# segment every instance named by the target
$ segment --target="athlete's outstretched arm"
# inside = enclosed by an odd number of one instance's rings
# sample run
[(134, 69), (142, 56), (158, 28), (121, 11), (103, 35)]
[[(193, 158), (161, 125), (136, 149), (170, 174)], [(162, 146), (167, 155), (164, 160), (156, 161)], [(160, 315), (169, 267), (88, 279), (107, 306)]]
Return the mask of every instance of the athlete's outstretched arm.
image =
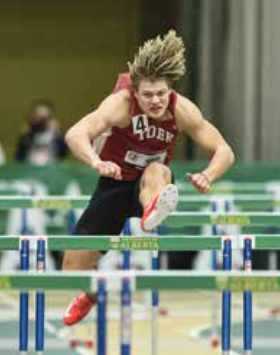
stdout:
[(233, 164), (235, 159), (233, 151), (217, 129), (209, 122), (203, 118), (201, 113), (197, 106), (185, 97), (178, 95), (178, 101), (176, 107), (176, 118), (179, 129), (186, 133), (209, 155), (210, 161), (206, 169), (201, 172), (196, 174), (192, 174), (188, 177), (197, 189), (202, 192), (208, 192), (212, 182), (224, 174), (225, 171)]
[(122, 126), (128, 115), (129, 105), (126, 93), (124, 92), (118, 92), (120, 93), (113, 94), (107, 97), (100, 105), (97, 109), (84, 117), (68, 130), (65, 136), (66, 142), (75, 157), (85, 163), (97, 170), (101, 175), (115, 178), (116, 179), (121, 179), (121, 170), (119, 166), (113, 162), (103, 162), (96, 152), (93, 145), (93, 141), (105, 131), (115, 126)]

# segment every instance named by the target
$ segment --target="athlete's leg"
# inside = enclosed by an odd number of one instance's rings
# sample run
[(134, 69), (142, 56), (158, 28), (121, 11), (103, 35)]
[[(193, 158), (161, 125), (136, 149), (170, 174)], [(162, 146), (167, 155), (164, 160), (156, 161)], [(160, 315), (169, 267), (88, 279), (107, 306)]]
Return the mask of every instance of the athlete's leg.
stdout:
[(176, 186), (172, 182), (172, 171), (166, 166), (158, 162), (154, 162), (147, 166), (140, 181), (140, 188), (139, 199), (144, 211), (141, 223), (143, 230), (151, 230), (157, 227), (170, 213), (176, 209), (178, 198), (178, 192)]
[[(101, 258), (102, 254), (100, 251), (82, 250), (67, 250), (64, 252), (62, 269), (67, 271), (78, 270), (89, 270), (96, 269), (100, 258)], [(79, 235), (87, 235), (91, 234), (94, 235), (94, 233), (90, 233), (87, 231), (82, 232), (78, 229), (75, 234)]]
[[(88, 207), (83, 214), (77, 224), (75, 234), (82, 235), (115, 235), (120, 233), (127, 217), (130, 216), (130, 210), (133, 200), (134, 182), (120, 182), (110, 179), (102, 178), (99, 184), (96, 192)], [(103, 254), (99, 251), (93, 251), (81, 250), (79, 251), (66, 251), (64, 255), (63, 266), (63, 270), (88, 270), (97, 268), (99, 259)], [(64, 323), (67, 325), (72, 325), (78, 322), (85, 317), (96, 302), (96, 295), (83, 293), (76, 298), (70, 305), (67, 310), (64, 317)]]
[(140, 181), (140, 191), (139, 198), (140, 202), (144, 208), (149, 204), (153, 197), (157, 196), (166, 185), (172, 183), (172, 173), (169, 167), (157, 162), (153, 162), (146, 167)]
[[(121, 182), (106, 178), (101, 178), (97, 187), (96, 191), (87, 208), (77, 223), (75, 231), (75, 235), (115, 235), (120, 234), (125, 220), (129, 215), (132, 201), (132, 197), (131, 197), (134, 186), (132, 182)], [(104, 254), (99, 251), (91, 251), (83, 250), (73, 251), (65, 251), (63, 262), (63, 270), (85, 270), (96, 269), (100, 258)]]
[[(87, 270), (96, 269), (100, 258), (102, 255), (102, 253), (98, 251), (82, 250), (68, 250), (64, 252), (63, 265), (63, 270), (71, 271), (72, 270)], [(88, 293), (81, 293), (71, 302), (66, 311), (64, 315), (64, 324), (69, 326), (77, 323), (85, 317), (89, 313), (91, 309), (96, 303), (96, 295)], [(85, 235), (90, 234), (90, 229), (87, 222), (89, 219), (89, 217), (94, 209), (94, 203), (92, 200), (89, 206), (81, 217), (77, 224), (75, 234)]]

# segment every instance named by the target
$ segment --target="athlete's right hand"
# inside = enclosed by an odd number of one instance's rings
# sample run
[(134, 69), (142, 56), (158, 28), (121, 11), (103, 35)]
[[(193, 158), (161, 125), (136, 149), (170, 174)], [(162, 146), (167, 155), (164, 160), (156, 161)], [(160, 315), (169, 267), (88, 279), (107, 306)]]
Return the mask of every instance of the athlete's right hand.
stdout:
[(113, 162), (109, 161), (101, 161), (100, 159), (100, 161), (93, 163), (93, 168), (102, 176), (109, 177), (118, 180), (122, 180), (122, 175), (120, 166)]

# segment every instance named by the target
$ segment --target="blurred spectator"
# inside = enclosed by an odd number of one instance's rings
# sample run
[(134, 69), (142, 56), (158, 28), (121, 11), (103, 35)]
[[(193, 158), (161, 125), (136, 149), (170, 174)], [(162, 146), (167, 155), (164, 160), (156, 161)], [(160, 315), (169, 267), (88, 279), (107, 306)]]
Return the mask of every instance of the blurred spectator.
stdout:
[[(55, 109), (53, 104), (46, 100), (35, 100), (32, 104), (27, 116), (27, 129), (20, 137), (16, 149), (16, 153), (15, 160), (22, 162), (27, 162), (34, 165), (44, 166), (44, 165), (53, 163), (64, 158), (67, 153), (67, 149), (62, 132), (60, 131), (58, 123), (55, 116)], [(33, 210), (28, 212), (28, 228), (31, 229), (36, 235), (36, 231), (30, 221), (35, 220), (40, 220), (40, 224), (47, 230), (48, 222), (54, 219), (61, 214), (61, 212), (50, 210), (43, 212), (42, 209), (39, 213)], [(18, 215), (15, 214), (10, 216), (11, 220), (17, 225), (22, 223)], [(51, 254), (55, 259), (56, 264), (60, 262), (60, 253), (56, 252), (52, 252)], [(3, 262), (9, 259), (9, 255), (3, 258)], [(42, 219), (37, 219), (39, 214)], [(2, 262), (2, 266), (6, 264)], [(17, 212), (22, 214), (22, 211)]]
[(1, 143), (0, 145), (0, 165), (2, 165), (6, 162), (6, 158), (5, 153), (3, 149)]
[(28, 126), (27, 129), (19, 139), (16, 149), (16, 153), (15, 160), (23, 162), (28, 162), (35, 165), (41, 165), (50, 164), (65, 157), (67, 153), (67, 148), (64, 142), (64, 138), (59, 128), (58, 122), (55, 117), (55, 109), (53, 104), (46, 100), (37, 100), (32, 104), (27, 117), (27, 122)]

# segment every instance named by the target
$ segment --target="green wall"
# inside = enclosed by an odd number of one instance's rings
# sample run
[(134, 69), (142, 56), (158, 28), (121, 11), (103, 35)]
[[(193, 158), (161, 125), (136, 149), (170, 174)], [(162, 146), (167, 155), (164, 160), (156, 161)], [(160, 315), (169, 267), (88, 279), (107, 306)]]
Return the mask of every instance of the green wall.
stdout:
[(98, 1), (74, 0), (61, 1), (23, 0), (2, 0), (0, 6), (0, 41), (1, 45), (0, 64), (1, 72), (0, 139), (10, 158), (13, 154), (17, 137), (23, 129), (26, 111), (31, 100), (35, 98), (45, 97), (53, 100), (57, 107), (58, 117), (62, 127), (66, 129), (84, 114), (97, 105), (104, 96), (110, 92), (118, 72), (126, 70), (126, 62), (131, 58), (138, 43), (139, 33), (139, 0)]

